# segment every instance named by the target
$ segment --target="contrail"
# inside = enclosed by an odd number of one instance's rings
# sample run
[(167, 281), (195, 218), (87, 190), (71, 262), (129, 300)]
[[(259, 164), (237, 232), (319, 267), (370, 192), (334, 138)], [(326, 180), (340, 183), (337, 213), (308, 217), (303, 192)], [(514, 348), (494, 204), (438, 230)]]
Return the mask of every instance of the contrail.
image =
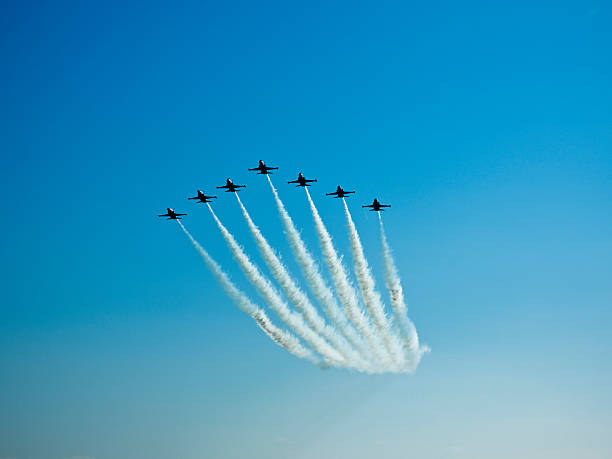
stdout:
[(276, 312), (281, 320), (316, 351), (328, 361), (330, 365), (337, 366), (346, 366), (347, 362), (341, 354), (332, 347), (320, 336), (311, 329), (305, 322), (302, 316), (290, 310), (288, 306), (277, 291), (252, 262), (230, 233), (221, 222), (214, 212), (211, 206), (207, 204), (210, 211), (227, 244), (232, 252), (234, 257), (249, 280), (257, 289), (270, 307)]
[(383, 254), (384, 272), (386, 285), (390, 295), (391, 302), (404, 342), (405, 346), (412, 356), (412, 364), (415, 369), (423, 353), (429, 350), (427, 347), (419, 345), (419, 339), (416, 329), (414, 325), (407, 315), (407, 310), (404, 298), (401, 282), (390, 247), (387, 241), (381, 214), (378, 214), (380, 229), (380, 234)]
[(270, 269), (274, 277), (279, 283), (284, 292), (304, 318), (307, 324), (317, 333), (329, 341), (344, 357), (348, 361), (354, 366), (361, 370), (365, 370), (365, 363), (351, 347), (348, 342), (326, 323), (312, 304), (306, 295), (298, 286), (259, 229), (255, 224), (237, 193), (235, 194), (243, 215), (246, 221), (258, 247), (266, 263)]
[(332, 323), (342, 334), (359, 352), (364, 359), (372, 361), (372, 354), (363, 340), (350, 323), (345, 313), (340, 307), (333, 293), (322, 276), (316, 263), (301, 237), (271, 180), (270, 176), (266, 175), (276, 203), (289, 243), (307, 281), (317, 300)]
[(179, 220), (176, 220), (180, 227), (187, 236), (204, 261), (207, 266), (226, 293), (233, 301), (237, 307), (254, 319), (258, 325), (276, 344), (298, 357), (306, 359), (318, 366), (323, 362), (309, 350), (302, 346), (297, 338), (290, 333), (282, 330), (272, 324), (265, 312), (251, 302), (248, 297), (233, 284), (228, 275), (224, 272), (220, 266), (208, 253), (193, 237), (187, 230)]
[(337, 293), (349, 319), (357, 329), (363, 335), (370, 346), (378, 362), (387, 367), (392, 365), (392, 361), (379, 337), (373, 329), (367, 317), (359, 306), (356, 291), (350, 283), (344, 266), (339, 258), (335, 249), (331, 238), (316, 208), (307, 188), (305, 186), (305, 191), (308, 199), (325, 260), (332, 277)]
[(381, 336), (388, 350), (396, 363), (401, 364), (404, 359), (402, 346), (398, 338), (393, 331), (389, 320), (385, 313), (384, 308), (380, 296), (375, 286), (375, 282), (368, 264), (356, 227), (344, 198), (342, 198), (349, 234), (351, 249), (353, 256), (356, 276), (366, 307), (372, 318), (378, 332)]

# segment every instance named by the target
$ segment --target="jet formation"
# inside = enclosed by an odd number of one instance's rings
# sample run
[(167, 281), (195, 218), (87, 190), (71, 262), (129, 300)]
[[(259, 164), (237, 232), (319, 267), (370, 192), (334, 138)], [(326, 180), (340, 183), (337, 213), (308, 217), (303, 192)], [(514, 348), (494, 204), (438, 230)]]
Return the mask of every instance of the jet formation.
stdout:
[[(254, 168), (248, 168), (248, 171), (257, 171), (257, 175), (267, 175), (272, 173), (271, 170), (277, 170), (280, 168), (267, 166), (264, 161), (259, 160), (258, 166)], [(287, 181), (288, 184), (296, 184), (296, 187), (307, 187), (312, 186), (311, 183), (317, 182), (317, 179), (307, 179), (299, 172), (297, 179), (292, 181)], [(218, 189), (225, 189), (225, 192), (231, 192), (235, 193), (246, 187), (246, 185), (235, 185), (230, 178), (227, 178), (225, 185), (215, 187)], [(190, 200), (195, 200), (199, 203), (209, 203), (218, 196), (208, 196), (201, 190), (197, 190), (197, 196), (187, 198)], [(335, 191), (330, 193), (326, 193), (326, 196), (332, 196), (335, 198), (343, 198), (348, 197), (347, 195), (356, 193), (353, 191), (345, 191), (339, 184)], [(365, 208), (370, 208), (370, 211), (374, 211), (379, 212), (385, 210), (382, 208), (389, 208), (391, 205), (382, 204), (375, 198), (371, 204), (361, 206)], [(159, 215), (157, 217), (168, 217), (168, 220), (180, 220), (180, 217), (188, 214), (182, 213), (177, 213), (171, 208), (167, 208), (167, 213)]]

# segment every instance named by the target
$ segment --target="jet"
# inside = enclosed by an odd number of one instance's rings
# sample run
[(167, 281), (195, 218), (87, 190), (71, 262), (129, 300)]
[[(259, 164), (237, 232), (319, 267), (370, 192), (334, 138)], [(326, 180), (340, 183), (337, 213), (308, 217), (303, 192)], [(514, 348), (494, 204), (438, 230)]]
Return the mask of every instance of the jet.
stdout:
[(211, 199), (215, 199), (218, 197), (214, 196), (206, 196), (205, 193), (200, 190), (197, 190), (197, 196), (195, 197), (189, 197), (188, 200), (197, 200), (201, 203), (207, 203), (212, 202)]
[(356, 192), (354, 191), (345, 191), (340, 187), (342, 186), (338, 186), (335, 192), (331, 193), (326, 193), (327, 196), (332, 196), (332, 195), (336, 198), (344, 198), (347, 194), (354, 193)]
[(387, 208), (392, 206), (388, 205), (380, 204), (376, 197), (371, 205), (362, 205), (362, 207), (367, 208), (371, 208), (370, 211), (375, 211), (379, 212), (385, 210), (382, 208)]
[(187, 215), (186, 213), (177, 213), (171, 208), (167, 208), (167, 213), (165, 214), (158, 215), (158, 217), (169, 217), (168, 220), (172, 220), (172, 219), (176, 220), (180, 220), (181, 218), (179, 217)]
[(297, 179), (293, 181), (288, 181), (289, 184), (297, 183), (296, 187), (301, 187), (312, 186), (308, 184), (312, 182), (317, 182), (316, 178), (311, 180), (305, 178), (302, 174), (303, 173), (299, 173)]
[(265, 165), (264, 161), (260, 160), (259, 161), (258, 167), (254, 168), (250, 168), (247, 170), (252, 171), (259, 171), (258, 174), (264, 174), (264, 175), (273, 173), (269, 171), (273, 170), (278, 170), (278, 167), (269, 167)]
[(222, 186), (218, 186), (215, 188), (220, 189), (226, 189), (226, 192), (234, 192), (241, 191), (237, 189), (240, 188), (246, 187), (246, 185), (236, 185), (232, 182), (230, 178), (227, 178), (226, 183), (226, 185)]

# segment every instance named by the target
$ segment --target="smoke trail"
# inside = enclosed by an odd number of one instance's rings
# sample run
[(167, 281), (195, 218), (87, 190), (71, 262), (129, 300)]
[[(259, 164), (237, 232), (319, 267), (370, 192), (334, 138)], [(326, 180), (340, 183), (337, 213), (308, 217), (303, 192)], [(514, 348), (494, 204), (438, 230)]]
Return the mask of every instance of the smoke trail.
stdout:
[(313, 257), (307, 248), (280, 198), (276, 189), (272, 183), (270, 176), (266, 175), (271, 189), (291, 248), (313, 293), (331, 322), (353, 346), (357, 348), (363, 358), (372, 362), (372, 355), (363, 340), (349, 322), (345, 313), (340, 307), (333, 293), (323, 278)]
[(238, 194), (235, 194), (237, 200), (246, 221), (260, 251), (266, 263), (272, 272), (273, 276), (279, 283), (287, 296), (304, 318), (307, 324), (317, 333), (326, 339), (354, 366), (361, 370), (365, 370), (364, 363), (343, 337), (337, 334), (335, 330), (327, 325), (324, 320), (319, 314), (306, 295), (297, 285), (285, 267), (259, 229), (253, 221)]
[(389, 292), (392, 306), (401, 331), (405, 346), (412, 356), (412, 364), (415, 368), (423, 353), (429, 350), (427, 347), (419, 345), (419, 338), (415, 326), (408, 317), (400, 278), (387, 240), (381, 214), (378, 214), (380, 229), (380, 234), (382, 247), (385, 278), (386, 285)]
[(349, 319), (357, 329), (364, 336), (376, 358), (378, 362), (385, 366), (390, 366), (392, 362), (381, 341), (379, 336), (374, 331), (368, 319), (359, 306), (356, 292), (350, 282), (344, 266), (338, 256), (333, 244), (330, 236), (316, 208), (307, 188), (305, 190), (308, 199), (325, 260), (332, 277), (337, 293)]
[(346, 362), (344, 358), (322, 338), (311, 329), (300, 315), (292, 312), (276, 290), (252, 262), (230, 233), (224, 226), (214, 212), (211, 206), (207, 204), (210, 211), (227, 244), (232, 252), (234, 257), (249, 280), (257, 289), (270, 307), (276, 312), (281, 320), (333, 366), (346, 366)]
[(298, 357), (306, 359), (317, 365), (321, 364), (320, 359), (314, 355), (311, 351), (303, 347), (295, 336), (288, 332), (284, 331), (273, 325), (263, 310), (254, 305), (245, 294), (236, 287), (219, 265), (197, 241), (193, 237), (187, 230), (179, 220), (176, 221), (187, 236), (204, 261), (207, 266), (226, 293), (233, 301), (237, 307), (254, 319), (258, 325), (276, 344)]
[(373, 321), (387, 348), (392, 355), (397, 364), (403, 362), (403, 353), (401, 344), (391, 327), (389, 320), (385, 313), (383, 305), (380, 296), (375, 287), (375, 283), (366, 258), (363, 249), (356, 227), (344, 198), (342, 198), (349, 234), (350, 243), (354, 261), (356, 277), (367, 309), (372, 317)]

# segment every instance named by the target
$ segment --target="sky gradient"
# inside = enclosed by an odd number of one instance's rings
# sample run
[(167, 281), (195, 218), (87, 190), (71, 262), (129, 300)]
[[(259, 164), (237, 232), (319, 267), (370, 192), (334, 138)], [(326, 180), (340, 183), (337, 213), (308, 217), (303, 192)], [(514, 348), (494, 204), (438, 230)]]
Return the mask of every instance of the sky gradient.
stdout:
[[(1, 233), (0, 408), (0, 458), (262, 458), (514, 458), (612, 458), (612, 154), (612, 11), (606, 2), (419, 3), (403, 2), (255, 2), (107, 3), (25, 1), (4, 4), (0, 20), (0, 148), (3, 158), (1, 192), (6, 199)], [(402, 277), (410, 315), (423, 342), (433, 348), (413, 375), (369, 376), (341, 370), (321, 370), (286, 353), (274, 344), (227, 298), (176, 224), (156, 218), (167, 206), (188, 214), (184, 225), (258, 305), (266, 306), (238, 269), (206, 208), (186, 200), (199, 188), (211, 192), (228, 177), (249, 186), (240, 197), (267, 238), (297, 274), (266, 179), (245, 171), (260, 159), (280, 168), (272, 178), (310, 249), (321, 256), (304, 192), (285, 183), (300, 172), (319, 181), (310, 190), (341, 254), (351, 259), (341, 203), (323, 196), (339, 185), (358, 192), (347, 200), (380, 288), (383, 284), (376, 215), (360, 208), (375, 197), (394, 206), (383, 217)], [(214, 210), (259, 265), (264, 267), (233, 196), (220, 193)]]

